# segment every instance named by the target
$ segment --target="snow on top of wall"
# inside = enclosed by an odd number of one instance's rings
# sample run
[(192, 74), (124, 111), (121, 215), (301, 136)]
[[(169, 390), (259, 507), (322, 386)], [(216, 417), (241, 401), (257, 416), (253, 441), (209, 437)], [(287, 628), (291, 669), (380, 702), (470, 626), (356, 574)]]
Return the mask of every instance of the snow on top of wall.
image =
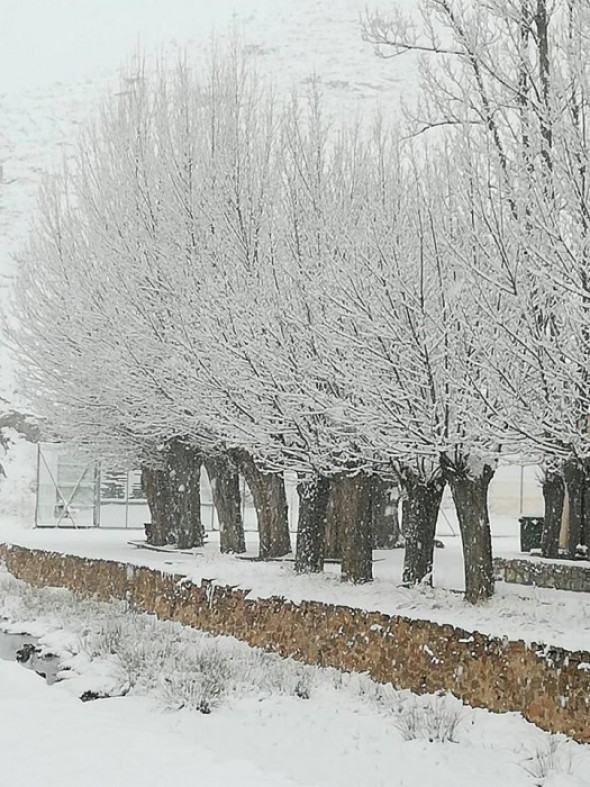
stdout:
[[(205, 578), (219, 585), (240, 587), (250, 590), (250, 597), (280, 596), (299, 604), (303, 600), (313, 600), (430, 621), (528, 643), (541, 643), (573, 650), (590, 650), (590, 596), (585, 594), (498, 583), (496, 595), (487, 603), (473, 606), (464, 602), (461, 591), (463, 584), (460, 538), (445, 538), (446, 548), (436, 551), (434, 577), (436, 588), (401, 588), (400, 584), (403, 550), (375, 552), (374, 582), (358, 586), (340, 582), (338, 566), (330, 565), (322, 575), (296, 575), (290, 562), (254, 562), (219, 554), (216, 534), (211, 536), (208, 544), (195, 555), (138, 549), (127, 542), (143, 537), (138, 531), (64, 530), (24, 530), (11, 527), (3, 521), (0, 525), (0, 541), (97, 559), (108, 559), (159, 569), (166, 573), (183, 575), (198, 584)], [(495, 553), (506, 554), (516, 549), (516, 539), (502, 536), (495, 539)], [(247, 534), (249, 556), (256, 555), (256, 534)], [(500, 521), (498, 530), (506, 532), (506, 524)]]

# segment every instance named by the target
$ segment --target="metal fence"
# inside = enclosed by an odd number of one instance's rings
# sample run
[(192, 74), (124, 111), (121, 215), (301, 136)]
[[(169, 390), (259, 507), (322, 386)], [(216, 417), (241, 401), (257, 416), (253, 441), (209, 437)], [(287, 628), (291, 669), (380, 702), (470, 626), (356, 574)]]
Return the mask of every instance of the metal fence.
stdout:
[[(141, 486), (140, 472), (136, 469), (119, 471), (102, 468), (99, 463), (64, 443), (43, 443), (38, 445), (37, 472), (37, 490), (35, 523), (37, 527), (136, 529), (142, 529), (151, 520), (149, 508)], [(217, 516), (213, 503), (207, 472), (201, 471), (201, 516), (205, 530), (218, 530)], [(256, 531), (257, 520), (250, 492), (242, 478), (241, 483), (242, 513), (245, 530)], [(297, 509), (296, 479), (287, 478), (286, 488), (292, 527), (296, 521)]]

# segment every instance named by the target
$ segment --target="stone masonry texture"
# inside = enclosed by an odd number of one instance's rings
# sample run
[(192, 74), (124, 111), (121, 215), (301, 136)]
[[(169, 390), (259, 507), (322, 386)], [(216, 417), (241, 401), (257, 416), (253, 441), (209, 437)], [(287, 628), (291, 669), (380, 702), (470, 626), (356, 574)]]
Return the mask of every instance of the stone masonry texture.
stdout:
[(447, 691), (472, 706), (487, 708), (495, 712), (515, 711), (545, 730), (564, 733), (579, 741), (590, 742), (590, 652), (571, 652), (555, 647), (501, 639), (440, 624), (312, 601), (296, 604), (279, 597), (249, 599), (247, 590), (215, 585), (205, 579), (198, 585), (181, 576), (112, 561), (90, 559), (0, 544), (0, 557), (13, 575), (33, 585), (65, 587), (78, 594), (104, 600), (116, 599), (127, 600), (131, 608), (214, 634), (233, 636), (255, 646), (311, 664), (368, 673), (374, 680), (421, 693)]
[(590, 567), (587, 562), (573, 562), (569, 564), (562, 562), (552, 562), (548, 560), (536, 560), (495, 558), (494, 563), (494, 569), (496, 577), (507, 582), (546, 588), (583, 592), (590, 592)]

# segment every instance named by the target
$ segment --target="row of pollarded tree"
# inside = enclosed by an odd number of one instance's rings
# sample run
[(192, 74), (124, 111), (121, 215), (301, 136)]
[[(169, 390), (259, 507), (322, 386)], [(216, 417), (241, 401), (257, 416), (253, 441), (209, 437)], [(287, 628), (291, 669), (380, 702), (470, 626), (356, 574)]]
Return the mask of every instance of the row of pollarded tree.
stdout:
[[(590, 453), (586, 423), (590, 411), (586, 207), (587, 75), (578, 56), (589, 19), (578, 2), (568, 3), (569, 15), (530, 14), (528, 2), (482, 3), (478, 15), (454, 14), (448, 0), (427, 0), (456, 39), (445, 55), (432, 40), (433, 54), (456, 59), (429, 79), (425, 113), (437, 136), (402, 134), (381, 121), (338, 127), (325, 116), (319, 91), (282, 101), (240, 56), (217, 59), (206, 68), (183, 63), (172, 69), (135, 68), (84, 135), (63, 174), (46, 185), (35, 230), (19, 265), (17, 335), (24, 378), (39, 408), (65, 437), (98, 445), (105, 455), (126, 455), (141, 463), (154, 514), (153, 537), (161, 538), (171, 516), (180, 535), (194, 520), (194, 491), (199, 461), (237, 464), (248, 479), (254, 495), (279, 518), (283, 503), (269, 489), (286, 469), (298, 473), (300, 500), (296, 568), (312, 572), (322, 569), (328, 499), (339, 516), (344, 578), (360, 582), (372, 579), (369, 489), (373, 478), (396, 479), (405, 494), (405, 583), (428, 581), (432, 573), (435, 523), (444, 486), (450, 485), (462, 534), (467, 599), (475, 603), (493, 594), (493, 576), (487, 493), (499, 455), (522, 451), (583, 465)], [(365, 30), (382, 44), (406, 51), (425, 42), (393, 38), (415, 28), (368, 21)]]
[[(181, 549), (203, 545), (205, 534), (200, 511), (200, 473), (203, 465), (208, 475), (219, 526), (221, 552), (239, 554), (246, 551), (244, 525), (242, 517), (241, 476), (245, 479), (251, 494), (257, 519), (259, 558), (263, 560), (284, 556), (291, 552), (287, 498), (283, 473), (263, 473), (243, 450), (204, 455), (185, 441), (175, 440), (167, 445), (158, 465), (145, 463), (142, 468), (142, 485), (147, 498), (152, 520), (147, 529), (147, 542), (154, 545), (175, 544)], [(348, 501), (336, 480), (326, 483), (324, 496), (316, 498), (317, 511), (312, 524), (321, 531), (313, 546), (313, 570), (321, 571), (325, 559), (337, 560), (348, 559), (346, 524), (349, 510)], [(402, 543), (398, 518), (398, 491), (393, 482), (375, 476), (363, 479), (366, 489), (365, 505), (371, 549), (387, 549), (399, 547)], [(307, 482), (303, 481), (298, 486), (300, 503), (298, 532), (306, 532), (304, 521), (313, 515), (306, 504), (309, 499)], [(297, 542), (296, 565), (302, 570), (311, 570), (304, 537)]]

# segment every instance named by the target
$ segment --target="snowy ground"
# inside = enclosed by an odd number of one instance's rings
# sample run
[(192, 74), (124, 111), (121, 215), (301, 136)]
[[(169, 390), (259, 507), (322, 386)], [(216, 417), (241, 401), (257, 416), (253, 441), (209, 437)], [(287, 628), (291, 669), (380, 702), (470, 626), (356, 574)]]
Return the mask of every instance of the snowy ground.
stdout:
[[(49, 687), (35, 675), (14, 664), (0, 661), (0, 784), (85, 787), (174, 783), (233, 786), (370, 787), (450, 787), (542, 784), (546, 787), (579, 787), (588, 783), (590, 760), (587, 748), (550, 738), (516, 716), (466, 710), (458, 744), (405, 739), (388, 709), (370, 703), (361, 693), (338, 691), (329, 681), (308, 700), (286, 695), (233, 696), (212, 714), (163, 711), (153, 697), (136, 695), (84, 704), (60, 685)], [(139, 46), (168, 53), (191, 41), (198, 46), (209, 38), (212, 24), (221, 34), (234, 19), (252, 50), (281, 86), (303, 86), (312, 70), (320, 76), (333, 111), (351, 114), (377, 107), (395, 108), (402, 92), (411, 100), (416, 70), (409, 60), (379, 61), (360, 39), (358, 16), (366, 7), (362, 0), (123, 0), (1, 0), (0, 17), (0, 290), (7, 293), (15, 264), (14, 257), (27, 232), (40, 176), (69, 151), (78, 126), (109, 88), (120, 64)], [(283, 595), (292, 599), (313, 598), (452, 623), (471, 629), (590, 650), (590, 601), (580, 594), (499, 585), (494, 601), (474, 610), (461, 601), (460, 541), (445, 536), (446, 549), (436, 553), (435, 590), (399, 589), (402, 553), (376, 553), (375, 583), (361, 588), (341, 585), (335, 567), (321, 577), (295, 577), (290, 563), (255, 564), (218, 555), (214, 536), (199, 556), (169, 555), (135, 549), (126, 542), (139, 533), (24, 530), (7, 520), (0, 520), (0, 541), (90, 556), (122, 560), (250, 588), (254, 595)], [(494, 521), (496, 554), (516, 550), (515, 519)], [(9, 499), (3, 487), (3, 511), (13, 513), (26, 494), (27, 479), (23, 474), (19, 490)], [(2, 394), (12, 386), (3, 361)], [(256, 553), (255, 537), (250, 537), (249, 552)]]
[[(335, 704), (330, 694), (313, 702), (282, 698), (237, 701), (209, 716), (187, 711), (172, 713), (160, 712), (149, 699), (133, 697), (106, 700), (83, 704), (57, 687), (47, 687), (39, 677), (15, 664), (0, 661), (0, 695), (3, 701), (0, 722), (0, 760), (3, 783), (12, 786), (75, 787), (159, 787), (163, 784), (220, 785), (224, 787), (386, 787), (496, 787), (501, 783), (516, 787), (530, 787), (538, 783), (527, 771), (550, 746), (549, 739), (515, 716), (496, 718), (478, 712), (478, 732), (468, 730), (464, 744), (405, 741), (386, 719), (351, 701)], [(580, 747), (563, 743), (563, 760), (543, 783), (545, 787), (582, 787), (588, 783), (581, 775), (588, 766), (589, 753)]]
[(2, 699), (2, 716), (0, 720), (0, 763), (3, 783), (18, 787), (34, 784), (52, 787), (71, 785), (78, 787), (159, 786), (166, 783), (205, 785), (223, 785), (227, 787), (286, 787), (307, 782), (293, 780), (269, 769), (262, 769), (247, 760), (236, 757), (229, 760), (218, 745), (217, 750), (204, 744), (195, 719), (179, 724), (180, 716), (155, 713), (146, 700), (117, 699), (84, 705), (68, 694), (47, 686), (33, 673), (15, 664), (0, 661), (0, 695)]
[[(129, 787), (168, 784), (222, 785), (226, 787), (360, 787), (496, 787), (503, 783), (515, 787), (583, 787), (590, 768), (590, 748), (544, 733), (514, 713), (498, 715), (465, 707), (452, 697), (420, 697), (370, 682), (366, 677), (307, 667), (252, 649), (229, 638), (211, 638), (180, 627), (125, 613), (121, 606), (76, 601), (63, 591), (30, 591), (0, 571), (0, 629), (45, 631), (41, 644), (72, 662), (86, 664), (80, 675), (49, 686), (35, 674), (14, 663), (0, 660), (0, 761), (2, 784), (91, 787)], [(175, 702), (162, 703), (161, 678), (187, 659), (202, 657), (205, 645), (211, 653), (225, 654), (234, 676), (243, 676), (207, 715), (190, 709), (171, 710)], [(81, 704), (72, 689), (101, 662), (118, 659), (118, 675), (134, 664), (135, 676), (126, 683), (127, 695)], [(120, 630), (122, 619), (129, 624), (136, 651), (130, 650)], [(144, 664), (145, 676), (137, 672), (138, 663)], [(149, 683), (155, 671), (161, 674)]]

